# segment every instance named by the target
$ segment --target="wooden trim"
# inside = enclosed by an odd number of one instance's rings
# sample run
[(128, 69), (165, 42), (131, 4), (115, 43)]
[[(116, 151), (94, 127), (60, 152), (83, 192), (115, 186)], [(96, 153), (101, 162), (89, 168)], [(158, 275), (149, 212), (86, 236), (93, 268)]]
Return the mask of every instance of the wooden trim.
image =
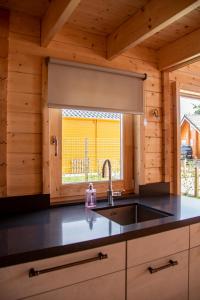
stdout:
[[(51, 198), (54, 197), (61, 197), (62, 191), (62, 153), (61, 149), (62, 131), (62, 114), (61, 110), (57, 109), (49, 109), (49, 124), (50, 136), (49, 140), (50, 156), (50, 192)], [(56, 157), (55, 155), (55, 145), (51, 144), (52, 135), (56, 137), (58, 141), (58, 152)]]
[(5, 50), (1, 58), (0, 63), (0, 197), (7, 195), (7, 87), (8, 67), (8, 50), (9, 46), (8, 42), (9, 30), (9, 10), (0, 9), (0, 36), (2, 45)]
[[(60, 188), (60, 196), (61, 198), (65, 198), (66, 200), (71, 201), (79, 199), (84, 199), (85, 197), (85, 191), (88, 187), (88, 182), (84, 182), (82, 183), (69, 184), (61, 185)], [(94, 186), (97, 191), (97, 196), (99, 197), (101, 196), (106, 197), (106, 192), (108, 188), (108, 182), (106, 181), (104, 182), (94, 182)], [(124, 180), (115, 180), (117, 181), (113, 181), (113, 190), (116, 191), (123, 191), (124, 189)], [(52, 201), (54, 201), (53, 197), (51, 197)]]
[(69, 19), (72, 14), (79, 4), (81, 0), (55, 0), (51, 2), (49, 7), (47, 11), (42, 20), (41, 29), (41, 45), (45, 47), (47, 46), (54, 37)]
[[(193, 91), (183, 90), (184, 89), (180, 90), (180, 96), (193, 98), (196, 99), (200, 99), (200, 94), (198, 91), (197, 93)], [(194, 87), (193, 88), (194, 90)]]
[[(81, 203), (85, 201), (85, 191), (88, 186), (87, 182), (86, 184), (85, 182), (83, 187), (81, 195), (62, 196), (56, 197), (51, 198), (51, 206), (59, 204), (63, 204), (68, 203), (68, 204)], [(105, 200), (107, 196), (105, 190), (106, 192), (107, 186), (107, 182), (103, 189), (100, 185), (100, 189), (104, 191), (100, 192), (99, 193), (99, 189), (98, 182), (97, 181), (97, 187), (95, 182), (95, 186), (98, 190), (97, 197), (99, 198), (96, 200), (100, 201), (104, 201)], [(113, 188), (115, 191), (120, 190), (122, 190), (123, 186), (123, 184), (113, 182), (114, 183)], [(133, 196), (133, 192), (129, 192), (126, 193), (124, 192), (123, 191), (121, 199), (127, 199), (128, 196)], [(122, 187), (121, 188), (121, 189), (118, 188)], [(81, 192), (81, 189), (80, 190)]]
[(187, 77), (185, 81), (186, 82), (181, 82), (181, 80), (179, 81), (179, 85), (181, 90), (187, 90), (188, 92), (192, 92), (198, 94), (196, 95), (194, 93), (194, 97), (196, 96), (196, 98), (198, 98), (200, 94), (200, 87), (197, 83), (195, 87), (195, 85), (190, 83), (191, 82), (187, 82)]
[(139, 193), (139, 186), (145, 184), (145, 135), (144, 120), (144, 116), (134, 115), (133, 118), (133, 131), (134, 141), (133, 145), (134, 153), (133, 152), (134, 160), (134, 188), (135, 193)]
[(43, 182), (43, 193), (46, 194), (50, 194), (50, 182), (49, 157), (49, 143), (50, 139), (49, 126), (49, 120), (48, 97), (47, 92), (48, 94), (48, 89), (47, 85), (48, 81), (48, 69), (46, 59), (43, 59), (42, 70), (42, 97), (41, 101), (42, 105), (42, 158), (43, 164), (42, 162), (43, 170), (42, 168)]
[(187, 59), (185, 61), (178, 63), (166, 68), (167, 71), (172, 72), (178, 70), (176, 71), (180, 70), (180, 69), (192, 64), (193, 64), (200, 61), (200, 57), (198, 54), (196, 57)]
[(174, 134), (174, 153), (173, 157), (174, 161), (174, 175), (173, 173), (174, 181), (174, 186), (173, 193), (177, 195), (181, 195), (181, 174), (180, 157), (181, 153), (180, 152), (180, 147), (181, 143), (180, 136), (180, 90), (180, 84), (177, 82), (173, 82), (172, 85), (172, 97), (174, 105), (174, 126), (173, 130)]
[(135, 47), (137, 45), (168, 26), (190, 12), (195, 9), (199, 6), (199, 1), (189, 0), (176, 1), (172, 0), (164, 0), (160, 1), (156, 0), (151, 0), (141, 9), (134, 15), (125, 22), (115, 31), (108, 37), (108, 58), (111, 59), (122, 53), (122, 52), (131, 47)]
[[(0, 197), (2, 196), (6, 196), (7, 194), (7, 124), (7, 100), (5, 97), (4, 99), (0, 99), (0, 145)], [(0, 89), (4, 89), (1, 87), (2, 83), (0, 78)]]
[(133, 176), (133, 115), (128, 114), (124, 114), (126, 115), (123, 115), (123, 172), (124, 190), (127, 191), (133, 191), (134, 187)]
[(171, 104), (170, 85), (169, 72), (163, 72), (162, 75), (163, 96), (163, 162), (164, 166), (163, 175), (163, 181), (165, 182), (169, 182), (171, 177), (171, 114), (170, 107), (171, 109)]
[[(174, 126), (173, 130), (174, 134), (174, 156), (173, 154), (174, 162), (174, 175), (173, 173), (174, 179), (174, 194), (180, 195), (181, 193), (181, 170), (180, 159), (181, 155), (180, 150), (181, 141), (180, 126), (180, 98), (181, 94), (180, 90), (184, 90), (184, 89), (188, 90), (187, 97), (189, 96), (189, 91), (195, 93), (197, 89), (197, 93), (198, 95), (199, 89), (197, 86), (195, 91), (195, 85), (192, 85), (177, 81), (172, 83), (172, 98), (174, 105), (173, 109), (174, 113)], [(190, 96), (195, 98), (195, 94)], [(197, 95), (196, 98), (200, 97)]]
[(171, 71), (175, 69), (177, 69), (193, 62), (200, 60), (200, 29), (199, 29), (187, 35), (186, 35), (179, 39), (167, 45), (159, 50), (158, 51), (159, 69), (162, 70), (166, 70)]

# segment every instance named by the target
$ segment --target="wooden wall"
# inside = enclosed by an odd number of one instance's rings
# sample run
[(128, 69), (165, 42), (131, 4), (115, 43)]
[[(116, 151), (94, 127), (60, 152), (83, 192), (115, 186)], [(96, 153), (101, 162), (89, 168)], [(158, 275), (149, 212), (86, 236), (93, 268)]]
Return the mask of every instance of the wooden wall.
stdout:
[[(40, 19), (12, 11), (10, 15), (9, 48), (8, 73), (8, 138), (8, 143), (7, 147), (8, 157), (8, 182), (7, 189), (8, 195), (14, 195), (38, 193), (42, 191), (42, 170), (41, 163), (42, 159), (41, 155), (42, 145), (41, 98), (41, 70), (42, 58), (49, 56), (62, 59), (71, 60), (116, 68), (138, 72), (147, 73), (148, 78), (144, 83), (145, 107), (145, 116), (147, 123), (144, 129), (145, 142), (144, 149), (145, 153), (144, 158), (144, 170), (143, 183), (162, 182), (162, 102), (161, 75), (157, 67), (157, 60), (155, 51), (142, 47), (137, 47), (133, 50), (130, 50), (110, 62), (105, 59), (106, 54), (105, 37), (81, 31), (75, 31), (72, 27), (65, 26), (50, 44), (48, 48), (40, 47)], [(154, 108), (158, 109), (159, 117), (155, 118), (152, 113)]]
[(180, 85), (181, 88), (190, 91), (200, 93), (200, 62), (196, 62), (196, 63), (191, 64), (170, 73), (170, 80), (173, 81), (177, 81)]
[[(38, 56), (27, 55), (23, 50), (17, 51), (11, 42), (9, 45), (8, 74), (8, 95), (7, 99), (8, 103), (8, 134), (7, 157), (8, 168), (7, 187), (8, 195), (40, 193), (42, 189), (41, 162), (41, 127), (41, 69), (42, 59)], [(17, 13), (10, 14), (10, 28), (9, 37), (11, 41), (17, 36), (26, 40), (31, 39), (38, 41), (40, 36), (40, 26), (37, 19), (30, 19), (26, 16), (22, 16)]]
[(0, 196), (5, 196), (7, 192), (6, 190), (7, 182), (6, 173), (7, 175), (7, 165), (6, 167), (7, 155), (6, 147), (7, 141), (6, 130), (7, 130), (6, 126), (7, 122), (7, 87), (8, 65), (8, 44), (9, 22), (9, 16), (8, 11), (4, 10), (0, 10)]

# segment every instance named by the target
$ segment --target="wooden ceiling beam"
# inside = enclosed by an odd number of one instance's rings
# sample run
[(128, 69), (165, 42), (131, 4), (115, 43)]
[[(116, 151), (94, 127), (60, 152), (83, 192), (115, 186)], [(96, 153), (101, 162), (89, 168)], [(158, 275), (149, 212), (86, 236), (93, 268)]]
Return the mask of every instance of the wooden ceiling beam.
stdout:
[(127, 49), (135, 46), (142, 42), (153, 35), (157, 32), (165, 28), (185, 15), (189, 13), (195, 9), (200, 6), (200, 1), (194, 0), (150, 0), (147, 4), (134, 15), (125, 22), (114, 32), (108, 37), (107, 44), (107, 58), (111, 59), (119, 55)]
[(188, 34), (177, 40), (165, 46), (159, 50), (158, 51), (159, 69), (162, 70), (173, 70), (179, 67), (195, 61), (200, 60), (200, 29), (197, 30), (192, 32), (193, 33)]
[(47, 46), (57, 33), (69, 19), (72, 14), (79, 4), (81, 0), (52, 0), (48, 9), (42, 20), (41, 25), (41, 45), (45, 47)]

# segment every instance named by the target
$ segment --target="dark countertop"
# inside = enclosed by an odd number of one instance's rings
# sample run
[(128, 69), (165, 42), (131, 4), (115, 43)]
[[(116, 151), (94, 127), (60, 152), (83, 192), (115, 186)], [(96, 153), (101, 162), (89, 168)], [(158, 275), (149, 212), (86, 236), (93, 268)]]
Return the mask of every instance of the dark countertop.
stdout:
[[(86, 209), (83, 204), (67, 206), (55, 207), (35, 212), (2, 218), (0, 222), (0, 267), (31, 261), (78, 251), (135, 238), (188, 225), (193, 223), (200, 222), (200, 200), (187, 197), (179, 197), (171, 195), (169, 196), (137, 198), (119, 200), (114, 203), (120, 205), (131, 203), (140, 203), (174, 215), (163, 218), (130, 225), (122, 226), (100, 215), (93, 211)], [(108, 202), (99, 202), (98, 207), (106, 206)]]

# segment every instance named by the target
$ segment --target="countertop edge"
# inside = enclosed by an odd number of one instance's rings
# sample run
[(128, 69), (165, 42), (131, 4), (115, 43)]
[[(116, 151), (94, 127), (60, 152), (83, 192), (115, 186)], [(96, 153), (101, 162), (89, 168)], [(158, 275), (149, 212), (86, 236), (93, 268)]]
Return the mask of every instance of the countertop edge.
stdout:
[(136, 239), (141, 237), (155, 234), (194, 224), (200, 222), (200, 216), (195, 217), (182, 220), (177, 220), (167, 223), (140, 229), (118, 234), (112, 236), (89, 240), (83, 242), (75, 243), (68, 245), (64, 245), (42, 249), (30, 251), (23, 253), (19, 253), (17, 254), (4, 256), (0, 257), (0, 268), (7, 267), (38, 260), (46, 259), (57, 256), (64, 255), (80, 251), (88, 250), (89, 249), (98, 247), (130, 240), (131, 239)]

